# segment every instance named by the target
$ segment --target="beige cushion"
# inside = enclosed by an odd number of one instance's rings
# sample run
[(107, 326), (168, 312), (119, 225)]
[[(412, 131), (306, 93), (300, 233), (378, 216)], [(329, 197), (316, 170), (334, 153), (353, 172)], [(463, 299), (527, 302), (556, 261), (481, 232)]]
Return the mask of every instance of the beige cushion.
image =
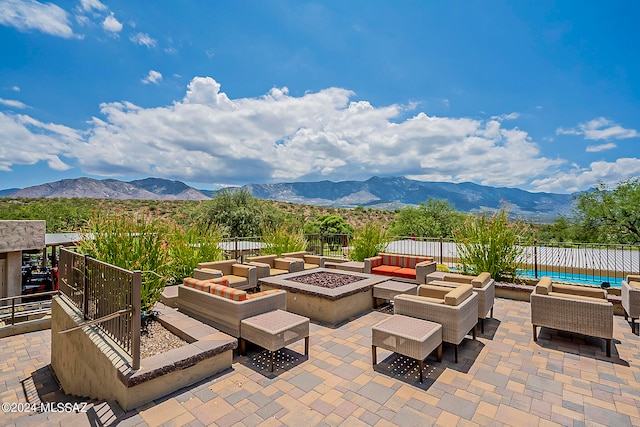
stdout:
[(442, 280), (446, 281), (447, 282), (451, 282), (467, 284), (471, 284), (473, 279), (474, 279), (474, 276), (452, 273), (445, 273), (443, 276)]
[(551, 291), (552, 281), (550, 277), (542, 277), (536, 286), (535, 290), (536, 294), (545, 295), (546, 295)]
[(420, 285), (418, 288), (418, 295), (421, 296), (438, 299), (444, 301), (446, 294), (450, 292), (453, 288), (441, 286), (427, 285)]
[(571, 285), (553, 283), (551, 290), (554, 293), (558, 293), (578, 296), (582, 296), (592, 298), (603, 299), (607, 299), (605, 290), (593, 287), (582, 286), (576, 285)]
[(444, 299), (440, 298), (434, 298), (426, 296), (422, 296), (407, 294), (403, 294), (402, 297), (404, 299), (409, 299), (421, 302), (428, 302), (434, 304), (444, 304)]
[(457, 306), (463, 302), (472, 295), (472, 291), (473, 287), (470, 285), (461, 285), (451, 290), (445, 296), (444, 301), (445, 305)]
[(553, 292), (549, 292), (548, 296), (553, 296), (555, 297), (575, 300), (589, 301), (598, 302), (603, 302), (607, 301), (601, 298), (597, 298), (576, 294), (574, 294), (562, 292), (555, 292), (551, 291)]
[(628, 283), (631, 288), (640, 290), (640, 281), (630, 281), (632, 282), (628, 282)]
[(471, 281), (472, 286), (476, 288), (481, 288), (487, 284), (491, 279), (491, 274), (487, 272), (483, 272)]
[(631, 282), (640, 282), (640, 275), (628, 275), (626, 280), (628, 283)]

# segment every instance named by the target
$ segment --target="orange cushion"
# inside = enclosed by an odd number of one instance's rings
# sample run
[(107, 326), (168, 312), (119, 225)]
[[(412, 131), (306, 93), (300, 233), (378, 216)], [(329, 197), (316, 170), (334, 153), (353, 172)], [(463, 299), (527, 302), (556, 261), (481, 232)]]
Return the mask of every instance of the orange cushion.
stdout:
[(192, 278), (188, 277), (190, 278), (185, 278), (183, 282), (185, 286), (206, 292), (210, 292), (211, 282)]
[(271, 289), (273, 290), (268, 290), (246, 295), (246, 299), (251, 299), (263, 296), (284, 292), (283, 290), (275, 289)]
[(212, 284), (210, 292), (213, 294), (235, 301), (243, 301), (247, 299), (247, 293), (243, 290), (241, 290), (221, 285), (216, 284)]
[(229, 281), (227, 278), (223, 277), (222, 278), (210, 279), (210, 283), (213, 283), (218, 284), (224, 286), (229, 286)]
[(393, 272), (400, 269), (402, 267), (387, 265), (383, 265), (376, 267), (372, 268), (372, 274), (388, 275), (392, 275)]
[(397, 270), (396, 270), (391, 273), (392, 276), (405, 278), (410, 279), (416, 279), (416, 270), (411, 268), (401, 268)]

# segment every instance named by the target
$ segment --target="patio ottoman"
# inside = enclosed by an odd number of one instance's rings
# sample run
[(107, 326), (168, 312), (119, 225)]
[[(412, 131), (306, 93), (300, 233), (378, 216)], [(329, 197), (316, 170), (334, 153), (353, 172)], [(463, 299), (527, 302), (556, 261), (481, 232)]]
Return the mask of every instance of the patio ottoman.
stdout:
[(376, 300), (381, 299), (389, 301), (393, 301), (393, 299), (396, 295), (405, 294), (417, 295), (417, 285), (412, 283), (389, 280), (373, 286), (374, 308), (377, 307)]
[(437, 323), (402, 315), (392, 315), (392, 316), (380, 322), (372, 327), (372, 364), (377, 365), (377, 347), (379, 347), (417, 360), (419, 364), (420, 378), (421, 384), (423, 380), (424, 359), (435, 350), (437, 349), (437, 359), (440, 363), (442, 359), (442, 326)]
[(244, 354), (246, 349), (246, 345), (245, 341), (249, 341), (262, 347), (270, 351), (271, 355), (271, 370), (273, 373), (274, 357), (274, 352), (286, 346), (303, 338), (305, 339), (305, 355), (309, 354), (309, 319), (296, 314), (281, 310), (275, 310), (248, 318), (241, 321), (240, 338), (240, 353)]

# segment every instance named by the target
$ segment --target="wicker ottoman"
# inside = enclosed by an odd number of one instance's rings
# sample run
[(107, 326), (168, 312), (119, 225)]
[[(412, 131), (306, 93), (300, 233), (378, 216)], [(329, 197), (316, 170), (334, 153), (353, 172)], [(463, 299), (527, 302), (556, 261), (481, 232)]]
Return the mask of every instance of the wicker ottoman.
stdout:
[(372, 361), (373, 365), (377, 365), (377, 347), (401, 354), (408, 357), (418, 360), (420, 375), (420, 383), (423, 379), (424, 359), (435, 350), (437, 349), (437, 359), (439, 363), (442, 359), (442, 326), (436, 323), (411, 317), (400, 315), (394, 315), (376, 324), (372, 328)]
[(412, 283), (389, 280), (373, 286), (374, 308), (377, 307), (376, 300), (381, 299), (389, 301), (393, 301), (394, 296), (401, 294), (406, 294), (417, 295), (417, 285)]
[(245, 340), (254, 343), (270, 351), (271, 355), (271, 370), (273, 373), (274, 356), (274, 352), (286, 346), (303, 338), (305, 339), (305, 355), (309, 354), (309, 319), (299, 315), (281, 310), (275, 310), (245, 319), (241, 321), (240, 336), (240, 353), (244, 355), (246, 347)]

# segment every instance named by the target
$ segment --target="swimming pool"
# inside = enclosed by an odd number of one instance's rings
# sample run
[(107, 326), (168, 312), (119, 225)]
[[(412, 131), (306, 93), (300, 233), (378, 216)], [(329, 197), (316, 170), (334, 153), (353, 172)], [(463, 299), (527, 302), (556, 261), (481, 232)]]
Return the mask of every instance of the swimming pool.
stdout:
[[(542, 271), (538, 270), (537, 279), (546, 276), (554, 280), (580, 284), (600, 286), (603, 282), (609, 282), (611, 287), (621, 287), (621, 282), (624, 278), (618, 278), (606, 276), (594, 275), (583, 275), (566, 272)], [(535, 278), (536, 276), (534, 270), (518, 270), (518, 276), (526, 278)]]
[[(609, 282), (611, 288), (620, 288), (623, 278), (619, 278), (599, 275), (589, 275), (583, 274), (583, 275), (566, 272), (548, 271), (538, 270), (537, 278), (545, 277), (546, 276), (551, 278), (552, 280), (586, 285), (599, 286), (604, 282)], [(518, 277), (535, 279), (536, 277), (534, 270), (518, 270)], [(452, 272), (456, 271), (455, 267), (449, 267)]]

